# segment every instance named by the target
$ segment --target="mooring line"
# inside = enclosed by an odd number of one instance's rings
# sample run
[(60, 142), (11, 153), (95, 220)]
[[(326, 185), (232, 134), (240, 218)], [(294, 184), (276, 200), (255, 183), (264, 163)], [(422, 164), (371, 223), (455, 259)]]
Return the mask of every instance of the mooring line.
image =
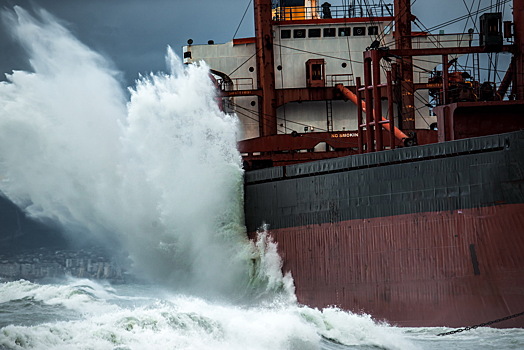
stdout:
[(514, 318), (524, 315), (524, 311), (519, 313), (515, 314), (501, 318), (491, 321), (472, 326), (467, 327), (458, 329), (451, 331), (437, 334), (437, 336), (442, 336), (449, 335), (462, 332), (467, 331), (481, 327), (487, 326), (492, 324), (500, 322)]

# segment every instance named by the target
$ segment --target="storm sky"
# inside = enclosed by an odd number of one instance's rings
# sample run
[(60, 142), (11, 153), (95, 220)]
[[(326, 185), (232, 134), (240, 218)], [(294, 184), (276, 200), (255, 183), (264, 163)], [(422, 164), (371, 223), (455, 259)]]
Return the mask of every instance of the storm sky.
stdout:
[[(250, 0), (85, 0), (0, 0), (3, 9), (12, 9), (16, 4), (28, 10), (42, 8), (54, 15), (85, 44), (113, 61), (118, 70), (124, 73), (123, 84), (130, 85), (140, 74), (164, 70), (166, 47), (171, 46), (176, 53), (181, 55), (182, 47), (190, 37), (197, 44), (204, 44), (211, 40), (221, 44), (232, 39), (249, 4), (249, 9), (235, 37), (248, 37), (254, 35), (253, 14), (253, 7)], [(430, 28), (449, 19), (457, 18), (467, 13), (464, 2), (459, 0), (415, 0), (412, 11), (426, 27)], [(8, 73), (15, 69), (28, 69), (28, 64), (22, 51), (12, 40), (5, 25), (2, 24), (0, 34), (0, 79), (3, 80), (3, 73)], [(461, 31), (473, 25), (463, 21), (442, 29), (448, 33)], [(348, 2), (343, 0), (331, 0), (331, 4), (335, 6)], [(482, 0), (481, 7), (492, 4), (491, 0)], [(417, 26), (413, 26), (413, 30), (420, 30)], [(473, 9), (477, 9), (478, 0)], [(468, 4), (472, 1), (466, 0)]]
[[(207, 43), (209, 39), (219, 43), (231, 41), (250, 0), (230, 0), (224, 1), (200, 0), (86, 0), (0, 0), (4, 8), (11, 8), (16, 4), (28, 10), (40, 8), (46, 10), (56, 17), (85, 44), (112, 60), (118, 69), (124, 72), (127, 81), (133, 81), (141, 73), (153, 72), (165, 69), (165, 54), (169, 44), (177, 54), (181, 55), (182, 47), (190, 37), (196, 43)], [(22, 52), (11, 39), (6, 26), (2, 24), (0, 36), (0, 69), (2, 74), (15, 69), (27, 69), (27, 63), (23, 58)], [(253, 36), (252, 6), (236, 36)]]

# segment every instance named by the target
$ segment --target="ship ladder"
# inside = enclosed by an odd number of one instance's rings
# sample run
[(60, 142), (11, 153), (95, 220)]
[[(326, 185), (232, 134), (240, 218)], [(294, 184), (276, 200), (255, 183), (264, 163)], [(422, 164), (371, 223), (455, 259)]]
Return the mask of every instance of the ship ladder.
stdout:
[(332, 100), (326, 100), (326, 108), (327, 126), (327, 131), (329, 132), (333, 132), (333, 119), (332, 104)]
[[(473, 69), (473, 81), (480, 81), (480, 65), (479, 61), (480, 61), (479, 53), (473, 53), (472, 55), (473, 61), (473, 65), (472, 63)], [(479, 92), (475, 91), (476, 94), (479, 94), (477, 93)]]

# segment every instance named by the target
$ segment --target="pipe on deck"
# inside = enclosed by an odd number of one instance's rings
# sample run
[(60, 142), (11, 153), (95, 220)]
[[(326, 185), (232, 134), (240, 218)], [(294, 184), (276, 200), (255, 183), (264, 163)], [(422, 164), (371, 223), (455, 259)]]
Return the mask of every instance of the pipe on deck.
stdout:
[[(336, 84), (335, 87), (346, 97), (357, 106), (357, 96), (352, 91), (347, 88), (342, 84)], [(410, 138), (406, 134), (399, 129), (393, 125), (394, 130), (394, 134), (396, 139), (402, 142)], [(391, 132), (391, 124), (386, 123), (381, 125), (387, 130)], [(362, 106), (362, 111), (366, 113), (366, 102), (361, 100)], [(388, 120), (381, 116), (381, 120), (386, 121)]]

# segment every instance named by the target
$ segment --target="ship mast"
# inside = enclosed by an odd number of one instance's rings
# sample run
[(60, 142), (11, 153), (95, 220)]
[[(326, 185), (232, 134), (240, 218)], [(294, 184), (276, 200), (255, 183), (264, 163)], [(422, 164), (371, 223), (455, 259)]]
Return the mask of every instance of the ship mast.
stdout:
[[(415, 130), (415, 111), (414, 107), (415, 101), (414, 95), (413, 72), (413, 58), (411, 56), (400, 59), (398, 66), (400, 71), (400, 87), (401, 91), (400, 108), (399, 128), (405, 130)], [(411, 12), (411, 0), (394, 0), (395, 29), (394, 33), (396, 48), (404, 50), (408, 49), (412, 49), (412, 31), (411, 22), (414, 18)]]
[(260, 136), (269, 136), (277, 134), (276, 103), (275, 78), (273, 48), (272, 15), (272, 0), (254, 0), (256, 48), (257, 76), (257, 83), (262, 95), (259, 101), (259, 120)]

